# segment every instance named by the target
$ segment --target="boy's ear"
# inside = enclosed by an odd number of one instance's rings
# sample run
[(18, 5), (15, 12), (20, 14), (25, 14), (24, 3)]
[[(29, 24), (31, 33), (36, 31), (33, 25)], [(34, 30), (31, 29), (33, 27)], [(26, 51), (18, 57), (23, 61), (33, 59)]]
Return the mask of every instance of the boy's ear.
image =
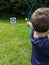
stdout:
[(49, 35), (49, 31), (48, 29), (48, 33)]

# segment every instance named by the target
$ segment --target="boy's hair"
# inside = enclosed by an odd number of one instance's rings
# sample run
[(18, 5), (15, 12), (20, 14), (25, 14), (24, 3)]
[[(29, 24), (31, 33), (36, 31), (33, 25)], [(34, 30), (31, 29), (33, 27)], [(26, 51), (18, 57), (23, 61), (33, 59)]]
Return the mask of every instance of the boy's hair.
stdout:
[(41, 8), (37, 9), (32, 15), (31, 17), (33, 28), (34, 26), (35, 31), (43, 33), (43, 32), (47, 32), (49, 29), (49, 8)]

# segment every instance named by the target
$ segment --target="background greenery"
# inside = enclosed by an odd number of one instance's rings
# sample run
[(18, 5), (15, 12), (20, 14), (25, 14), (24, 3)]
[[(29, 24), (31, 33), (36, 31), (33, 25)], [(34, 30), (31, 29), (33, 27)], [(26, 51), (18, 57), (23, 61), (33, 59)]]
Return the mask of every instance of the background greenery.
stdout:
[[(23, 18), (28, 16), (28, 13), (30, 8), (34, 1), (35, 0), (0, 0), (0, 17), (4, 19), (6, 19), (12, 16), (14, 16), (18, 18)], [(34, 7), (33, 10), (33, 11), (38, 8), (41, 7), (49, 7), (49, 0), (37, 0), (37, 2)]]

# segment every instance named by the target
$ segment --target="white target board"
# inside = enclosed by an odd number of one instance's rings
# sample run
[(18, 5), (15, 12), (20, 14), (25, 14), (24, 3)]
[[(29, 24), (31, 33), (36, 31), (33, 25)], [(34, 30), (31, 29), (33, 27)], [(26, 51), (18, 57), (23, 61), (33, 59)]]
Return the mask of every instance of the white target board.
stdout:
[(16, 17), (10, 17), (10, 22), (12, 23), (16, 23)]

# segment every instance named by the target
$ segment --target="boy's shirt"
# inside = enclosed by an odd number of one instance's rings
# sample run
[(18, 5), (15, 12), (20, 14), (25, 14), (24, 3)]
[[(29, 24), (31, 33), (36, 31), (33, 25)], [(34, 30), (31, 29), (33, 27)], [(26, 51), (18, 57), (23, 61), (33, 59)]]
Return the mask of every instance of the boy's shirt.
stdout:
[(35, 38), (34, 39), (33, 34), (35, 30), (33, 28), (30, 39), (32, 44), (32, 50), (31, 63), (33, 65), (49, 65), (49, 41), (48, 37), (41, 37)]

